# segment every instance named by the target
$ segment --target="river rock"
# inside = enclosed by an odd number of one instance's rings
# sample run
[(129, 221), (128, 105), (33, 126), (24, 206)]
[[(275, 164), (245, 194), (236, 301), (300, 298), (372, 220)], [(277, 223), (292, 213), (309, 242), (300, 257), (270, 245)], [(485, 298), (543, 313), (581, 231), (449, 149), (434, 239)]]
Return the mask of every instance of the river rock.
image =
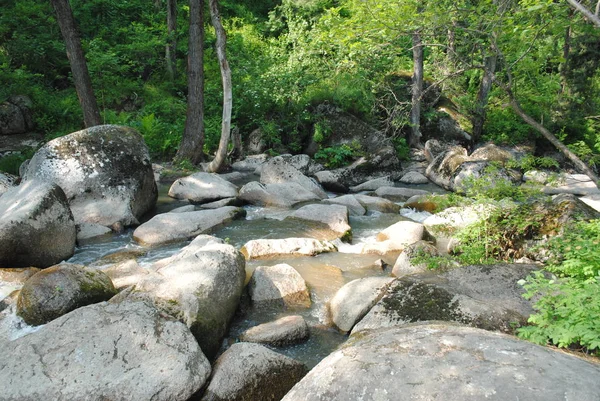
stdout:
[(186, 324), (195, 336), (205, 355), (212, 359), (216, 354), (227, 331), (228, 325), (238, 306), (246, 277), (244, 258), (233, 246), (222, 243), (222, 240), (208, 236), (200, 236), (174, 256), (157, 261), (151, 266), (150, 271), (136, 286), (136, 291), (150, 295), (157, 306)]
[(400, 206), (386, 199), (378, 197), (359, 194), (356, 194), (355, 197), (368, 212), (392, 213), (395, 214), (399, 212)]
[(216, 361), (210, 383), (201, 401), (271, 401), (279, 400), (306, 374), (307, 370), (303, 364), (293, 359), (270, 350), (262, 345), (242, 342), (234, 344)]
[(427, 271), (427, 267), (425, 263), (414, 263), (413, 259), (417, 256), (421, 255), (434, 257), (435, 256), (439, 256), (439, 252), (435, 246), (425, 241), (418, 241), (406, 247), (398, 257), (392, 269), (392, 275), (398, 277), (418, 273), (422, 273)]
[(238, 193), (238, 187), (230, 182), (222, 178), (217, 174), (212, 173), (198, 172), (186, 177), (181, 178), (175, 181), (170, 188), (168, 195), (176, 199), (184, 199), (196, 204), (207, 203), (221, 199), (226, 198), (236, 197)]
[(470, 188), (474, 180), (486, 182), (486, 187), (491, 189), (501, 185), (505, 185), (516, 186), (520, 185), (522, 178), (522, 174), (516, 170), (509, 169), (504, 167), (494, 168), (494, 173), (490, 174), (486, 171), (491, 162), (478, 160), (476, 161), (467, 161), (461, 164), (454, 174), (450, 182), (452, 189), (456, 192), (467, 192)]
[(73, 310), (83, 306), (108, 300), (115, 295), (116, 291), (109, 277), (101, 271), (90, 269), (80, 265), (68, 264), (61, 264), (43, 270), (37, 273), (26, 282), (20, 292), (17, 303), (17, 314), (22, 317), (25, 322), (31, 325), (38, 325), (47, 323)]
[(410, 188), (392, 187), (387, 187), (381, 187), (376, 190), (375, 193), (378, 197), (384, 198), (393, 202), (403, 202), (412, 197), (417, 195), (424, 196), (432, 194), (430, 191), (423, 190)]
[(374, 191), (381, 187), (390, 187), (394, 185), (394, 183), (389, 176), (385, 176), (387, 177), (383, 177), (367, 181), (361, 184), (356, 186), (350, 187), (350, 191), (354, 192), (369, 191)]
[(88, 240), (112, 233), (111, 229), (105, 226), (99, 224), (89, 223), (82, 223), (77, 225), (77, 242), (79, 243), (84, 242)]
[(288, 182), (269, 184), (265, 185), (254, 181), (245, 185), (240, 189), (239, 198), (251, 204), (260, 206), (271, 207), (291, 208), (300, 203), (311, 201), (317, 201), (321, 199), (320, 197), (296, 182)]
[(362, 205), (356, 198), (354, 195), (345, 195), (327, 199), (322, 200), (322, 203), (329, 204), (334, 204), (346, 206), (347, 209), (350, 215), (357, 216), (361, 216), (366, 214), (366, 209)]
[(352, 328), (379, 300), (385, 292), (387, 287), (394, 279), (390, 277), (369, 277), (351, 281), (338, 290), (334, 297), (330, 301), (329, 306), (333, 323), (343, 332), (349, 332)]
[(41, 271), (41, 269), (33, 267), (29, 267), (27, 268), (0, 268), (0, 281), (22, 285), (30, 278), (37, 273)]
[(217, 209), (228, 206), (234, 206), (238, 207), (242, 206), (246, 203), (240, 199), (236, 197), (232, 197), (230, 198), (226, 198), (211, 202), (203, 204), (198, 207), (201, 209)]
[(354, 336), (315, 367), (284, 397), (282, 401), (340, 401), (364, 399), (381, 401), (412, 400), (467, 401), (492, 400), (496, 401), (515, 400), (527, 401), (548, 400), (600, 400), (599, 365), (553, 349), (542, 347), (504, 334), (490, 332), (474, 328), (442, 323), (424, 323), (367, 332)]
[(265, 154), (260, 154), (256, 155), (251, 155), (247, 157), (243, 160), (235, 162), (232, 165), (233, 170), (240, 171), (254, 171), (268, 160), (269, 156)]
[(309, 329), (303, 317), (298, 315), (291, 315), (266, 323), (255, 326), (245, 331), (240, 335), (239, 340), (245, 342), (259, 343), (277, 347), (285, 346), (300, 343), (306, 341), (309, 337)]
[(342, 175), (340, 172), (336, 172), (328, 170), (320, 171), (315, 174), (315, 178), (321, 185), (324, 189), (337, 193), (345, 193), (349, 192), (349, 187), (342, 182)]
[(210, 374), (210, 365), (187, 327), (157, 311), (151, 304), (140, 302), (125, 302), (121, 303), (101, 303), (77, 309), (47, 324), (35, 332), (8, 343), (0, 360), (0, 380), (2, 387), (1, 400), (35, 401), (42, 400), (144, 400), (185, 401), (203, 386)]
[(434, 236), (448, 236), (472, 224), (481, 222), (488, 218), (491, 214), (497, 210), (497, 207), (491, 204), (479, 204), (481, 205), (452, 207), (446, 209), (427, 218), (423, 223), (427, 231)]
[(402, 183), (407, 184), (419, 185), (420, 184), (425, 184), (429, 183), (429, 179), (422, 174), (422, 173), (415, 171), (409, 171), (401, 177), (399, 181)]
[(157, 198), (157, 189), (148, 150), (141, 135), (132, 128), (110, 125), (101, 125), (85, 129), (50, 141), (37, 151), (26, 168), (25, 179), (39, 178), (47, 182), (53, 182), (60, 186), (66, 195), (76, 223), (96, 223), (107, 227), (137, 225), (142, 215), (154, 208)]
[(277, 184), (294, 182), (315, 194), (320, 199), (326, 199), (328, 196), (319, 184), (314, 180), (306, 176), (280, 156), (273, 158), (263, 165), (260, 180), (261, 184)]
[(167, 213), (183, 213), (196, 211), (196, 206), (194, 205), (184, 205), (186, 206), (181, 206), (171, 210)]
[(31, 127), (30, 118), (24, 114), (24, 111), (15, 103), (9, 101), (0, 103), (0, 135), (13, 135), (26, 133)]
[(151, 246), (158, 245), (186, 240), (208, 232), (237, 218), (245, 215), (245, 211), (240, 208), (230, 206), (212, 210), (204, 210), (182, 213), (165, 213), (156, 216), (136, 229), (133, 234), (133, 238), (141, 244)]
[(301, 207), (285, 219), (306, 221), (327, 227), (329, 232), (325, 234), (324, 239), (332, 240), (339, 238), (343, 240), (351, 239), (352, 234), (351, 227), (348, 223), (348, 209), (342, 205), (334, 205), (312, 204)]
[(432, 182), (448, 190), (452, 190), (452, 182), (451, 180), (455, 172), (460, 166), (463, 163), (470, 160), (466, 149), (461, 146), (452, 146), (443, 151), (436, 156), (427, 168), (426, 175)]
[(536, 267), (531, 265), (517, 264), (501, 264), (497, 265), (478, 265), (455, 268), (443, 273), (429, 271), (424, 273), (405, 276), (392, 283), (383, 297), (355, 327), (352, 332), (398, 325), (419, 321), (435, 320), (454, 321), (489, 330), (494, 330), (512, 333), (516, 325), (524, 325), (533, 310), (530, 302), (522, 297), (524, 291), (518, 282), (528, 276)]
[(497, 162), (504, 163), (515, 158), (509, 151), (498, 146), (492, 143), (489, 143), (474, 150), (470, 156), (472, 160), (483, 160), (491, 162)]
[(314, 256), (321, 253), (328, 252), (334, 252), (338, 250), (335, 245), (328, 241), (323, 241), (310, 238), (287, 238), (285, 239), (261, 239), (248, 241), (241, 249), (240, 251), (248, 260), (286, 255), (307, 256)]
[(0, 197), (0, 267), (27, 267), (32, 266), (44, 268), (60, 262), (72, 256), (74, 252), (76, 240), (76, 226), (64, 193), (57, 185), (45, 183), (37, 179), (31, 180), (9, 190)]
[(129, 259), (112, 265), (102, 271), (111, 279), (111, 280), (116, 289), (120, 291), (128, 287), (136, 285), (140, 282), (149, 274), (149, 270), (141, 267), (135, 259)]
[(422, 239), (424, 234), (424, 227), (422, 224), (410, 221), (400, 221), (379, 232), (376, 237), (376, 242), (364, 244), (363, 253), (376, 253), (382, 255), (392, 252), (398, 252), (403, 250), (408, 246)]
[(253, 303), (258, 305), (263, 304), (280, 304), (289, 307), (309, 307), (311, 303), (310, 296), (305, 282), (301, 275), (291, 266), (286, 264), (279, 264), (272, 266), (260, 266), (255, 269), (248, 285), (248, 289), (250, 297)]
[(543, 192), (550, 195), (561, 194), (570, 194), (584, 196), (600, 194), (600, 190), (592, 180), (586, 174), (564, 174), (559, 177), (557, 181), (551, 185), (547, 185), (543, 188)]

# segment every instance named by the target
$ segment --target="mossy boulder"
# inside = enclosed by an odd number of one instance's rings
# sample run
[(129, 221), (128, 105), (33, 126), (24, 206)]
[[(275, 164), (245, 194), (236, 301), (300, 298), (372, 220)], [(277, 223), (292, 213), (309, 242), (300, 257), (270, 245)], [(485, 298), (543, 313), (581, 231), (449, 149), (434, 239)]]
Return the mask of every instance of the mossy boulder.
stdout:
[(43, 270), (37, 273), (24, 283), (17, 301), (17, 314), (22, 317), (25, 322), (32, 325), (44, 324), (80, 307), (108, 300), (115, 295), (116, 291), (109, 277), (101, 271), (91, 269), (80, 265), (68, 264), (61, 264)]
[(116, 228), (138, 224), (142, 215), (154, 208), (157, 198), (157, 189), (148, 150), (141, 135), (135, 129), (113, 125), (101, 125), (82, 130), (50, 141), (36, 152), (26, 169), (25, 179), (39, 178), (47, 182), (54, 182), (65, 192), (76, 223), (93, 223)]

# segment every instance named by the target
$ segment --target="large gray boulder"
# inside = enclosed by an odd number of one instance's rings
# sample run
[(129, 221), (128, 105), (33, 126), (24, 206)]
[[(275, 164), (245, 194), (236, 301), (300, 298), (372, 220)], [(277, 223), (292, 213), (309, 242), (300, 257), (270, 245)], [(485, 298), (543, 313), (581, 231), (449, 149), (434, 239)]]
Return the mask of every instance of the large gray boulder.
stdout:
[(422, 224), (411, 221), (400, 221), (382, 230), (376, 237), (376, 242), (369, 243), (365, 244), (362, 250), (362, 253), (373, 253), (383, 255), (394, 252), (400, 252), (410, 245), (418, 241), (422, 240), (424, 233), (424, 227)]
[(354, 192), (369, 191), (374, 191), (382, 187), (390, 187), (394, 185), (394, 183), (388, 175), (384, 177), (378, 178), (366, 181), (356, 186), (350, 187), (350, 191)]
[(29, 129), (33, 128), (30, 109), (32, 105), (30, 99), (24, 96), (13, 96), (8, 101), (0, 103), (0, 135), (13, 135), (26, 133)]
[(390, 277), (368, 277), (360, 279), (354, 280), (341, 287), (331, 300), (329, 306), (333, 323), (343, 332), (349, 332), (352, 328), (379, 300), (384, 293), (388, 286), (394, 279)]
[(238, 187), (230, 182), (213, 173), (198, 172), (192, 175), (178, 179), (171, 186), (168, 195), (174, 198), (188, 200), (193, 203), (198, 204), (207, 203), (226, 198), (236, 197), (238, 193)]
[(157, 215), (147, 222), (141, 225), (134, 231), (133, 236), (134, 240), (144, 245), (152, 246), (187, 240), (208, 232), (237, 218), (245, 215), (244, 209), (232, 206), (228, 206), (217, 209), (178, 213), (166, 213)]
[(515, 326), (524, 325), (533, 310), (531, 302), (522, 297), (524, 291), (518, 282), (528, 276), (536, 267), (522, 264), (502, 264), (498, 265), (478, 265), (455, 268), (443, 273), (429, 272), (401, 277), (391, 284), (383, 297), (354, 328), (353, 332), (405, 324), (411, 322), (433, 320), (454, 321), (485, 329), (512, 333)]
[(216, 361), (210, 383), (201, 401), (278, 401), (306, 374), (307, 370), (303, 364), (293, 359), (275, 352), (259, 344), (247, 343), (235, 343)]
[(428, 242), (420, 240), (406, 247), (398, 257), (391, 272), (393, 276), (400, 277), (411, 274), (426, 272), (428, 269), (426, 263), (419, 263), (414, 260), (419, 256), (427, 256), (434, 257), (439, 256), (439, 252), (435, 246)]
[(302, 207), (293, 212), (287, 219), (304, 221), (312, 223), (318, 227), (324, 227), (325, 230), (321, 229), (319, 237), (327, 240), (331, 240), (339, 238), (343, 240), (349, 240), (352, 236), (351, 227), (348, 222), (348, 210), (345, 206), (341, 205), (310, 204)]
[(243, 342), (248, 342), (265, 344), (271, 346), (283, 346), (300, 343), (307, 340), (310, 335), (308, 325), (302, 316), (297, 315), (283, 317), (274, 321), (255, 326), (245, 331), (239, 336), (239, 340)]
[(362, 399), (384, 401), (411, 400), (466, 401), (492, 400), (497, 401), (513, 400), (528, 401), (595, 400), (600, 399), (600, 366), (568, 354), (520, 340), (508, 335), (462, 326), (440, 323), (430, 323), (391, 328), (362, 333), (353, 337), (317, 365), (284, 397), (282, 401), (341, 401)]
[(381, 187), (376, 190), (375, 194), (379, 197), (387, 199), (393, 202), (403, 202), (416, 195), (428, 195), (432, 192), (424, 190), (411, 188), (393, 187), (388, 186), (386, 187)]
[(201, 388), (210, 375), (210, 365), (194, 338), (186, 326), (166, 316), (150, 304), (141, 302), (125, 302), (121, 303), (101, 303), (80, 308), (49, 323), (35, 332), (5, 344), (0, 361), (0, 380), (2, 384), (1, 401), (73, 400), (109, 400), (132, 401), (145, 400), (184, 401)]
[(83, 306), (108, 300), (115, 295), (116, 291), (109, 277), (100, 271), (73, 264), (61, 264), (40, 271), (27, 280), (20, 292), (17, 302), (17, 314), (22, 317), (25, 322), (31, 325), (38, 325), (47, 323), (73, 310)]
[(0, 267), (23, 267), (32, 266), (44, 268), (60, 262), (72, 256), (74, 252), (76, 241), (76, 226), (64, 193), (60, 187), (36, 179), (23, 183), (17, 187), (13, 187), (0, 197)]
[(261, 239), (248, 241), (240, 250), (247, 260), (273, 257), (285, 255), (304, 256), (314, 256), (321, 253), (328, 252), (334, 252), (338, 250), (331, 242), (318, 240), (311, 238), (288, 238), (284, 239)]
[(354, 195), (344, 195), (333, 198), (325, 199), (321, 203), (330, 204), (334, 204), (346, 206), (350, 215), (356, 216), (360, 216), (365, 215), (367, 211), (365, 207), (358, 201)]
[(326, 199), (327, 195), (320, 185), (314, 180), (306, 176), (290, 163), (286, 161), (283, 157), (279, 156), (271, 159), (262, 166), (260, 181), (263, 184), (277, 184), (295, 182), (316, 195), (321, 199)]
[(287, 208), (291, 208), (297, 204), (312, 201), (317, 201), (321, 199), (318, 195), (301, 185), (295, 182), (288, 182), (264, 184), (254, 181), (245, 185), (240, 189), (239, 198), (251, 204), (261, 206)]
[(135, 287), (136, 291), (150, 296), (157, 306), (186, 324), (195, 336), (206, 356), (212, 358), (216, 355), (229, 324), (238, 306), (246, 277), (244, 257), (232, 246), (225, 244), (219, 239), (207, 236), (200, 236), (174, 256), (155, 262), (150, 268), (150, 274), (141, 277), (141, 281)]
[(154, 208), (157, 198), (157, 189), (148, 150), (141, 135), (132, 128), (110, 125), (101, 125), (82, 130), (50, 141), (35, 153), (26, 170), (25, 179), (39, 178), (47, 182), (53, 182), (60, 186), (67, 196), (76, 223), (94, 223), (115, 228), (138, 224), (142, 215)]
[(251, 299), (254, 304), (259, 306), (268, 304), (270, 305), (274, 304), (292, 307), (302, 306), (309, 307), (311, 303), (310, 296), (305, 280), (302, 277), (292, 266), (283, 263), (272, 266), (260, 266), (255, 269), (248, 285), (248, 291)]
[(356, 194), (355, 197), (368, 212), (392, 213), (395, 214), (400, 211), (400, 206), (386, 199), (378, 197), (359, 194)]

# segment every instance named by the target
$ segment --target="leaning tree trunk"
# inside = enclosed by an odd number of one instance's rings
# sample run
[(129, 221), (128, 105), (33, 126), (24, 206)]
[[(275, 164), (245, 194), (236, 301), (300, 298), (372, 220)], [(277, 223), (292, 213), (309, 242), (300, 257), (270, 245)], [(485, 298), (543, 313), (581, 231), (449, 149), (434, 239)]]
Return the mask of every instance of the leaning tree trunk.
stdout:
[(216, 49), (222, 77), (223, 99), (222, 130), (218, 149), (214, 158), (209, 165), (207, 169), (208, 172), (217, 172), (222, 166), (227, 154), (227, 147), (229, 142), (231, 129), (232, 105), (232, 84), (231, 71), (226, 56), (226, 34), (219, 15), (217, 0), (209, 0), (209, 5), (211, 16), (211, 21), (216, 33)]
[(177, 38), (176, 34), (177, 16), (177, 0), (167, 0), (167, 27), (168, 37), (165, 52), (165, 56), (167, 68), (167, 73), (171, 82), (176, 78), (176, 58)]
[(472, 130), (472, 142), (477, 143), (482, 135), (486, 114), (486, 107), (489, 99), (489, 95), (493, 84), (493, 75), (495, 74), (497, 59), (497, 55), (494, 54), (486, 57), (484, 62), (485, 66), (484, 71), (475, 104), (474, 114), (472, 120), (473, 129)]
[(589, 166), (584, 162), (555, 136), (542, 125), (536, 121), (531, 117), (522, 109), (510, 87), (499, 81), (493, 77), (494, 82), (508, 95), (511, 107), (525, 122), (537, 131), (570, 160), (579, 170), (581, 172), (585, 174), (598, 186), (599, 182), (599, 178)]
[(410, 118), (411, 133), (409, 137), (408, 144), (413, 147), (420, 147), (421, 130), (420, 128), (421, 106), (423, 91), (423, 48), (420, 34), (416, 32), (412, 34), (413, 54), (413, 66), (412, 89), (412, 96)]
[(204, 0), (189, 0), (190, 12), (189, 42), (188, 49), (188, 88), (186, 121), (185, 128), (181, 143), (175, 158), (176, 163), (187, 159), (193, 164), (197, 164), (203, 160), (204, 130), (204, 109), (203, 105), (204, 99), (204, 79), (203, 60), (204, 28), (203, 24)]
[(65, 42), (67, 56), (69, 60), (76, 91), (82, 108), (85, 126), (89, 127), (102, 124), (102, 122), (95, 95), (93, 91), (91, 81), (76, 25), (70, 5), (68, 0), (52, 0), (52, 4), (55, 10), (60, 29)]

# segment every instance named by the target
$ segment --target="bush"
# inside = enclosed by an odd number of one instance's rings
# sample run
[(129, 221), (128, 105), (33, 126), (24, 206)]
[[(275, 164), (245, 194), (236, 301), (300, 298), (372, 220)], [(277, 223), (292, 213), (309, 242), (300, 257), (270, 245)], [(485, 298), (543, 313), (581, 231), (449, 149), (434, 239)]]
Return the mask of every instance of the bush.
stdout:
[(323, 163), (328, 168), (338, 168), (348, 164), (360, 154), (360, 145), (356, 143), (349, 144), (344, 144), (332, 147), (328, 147), (320, 150), (315, 154), (315, 160)]

